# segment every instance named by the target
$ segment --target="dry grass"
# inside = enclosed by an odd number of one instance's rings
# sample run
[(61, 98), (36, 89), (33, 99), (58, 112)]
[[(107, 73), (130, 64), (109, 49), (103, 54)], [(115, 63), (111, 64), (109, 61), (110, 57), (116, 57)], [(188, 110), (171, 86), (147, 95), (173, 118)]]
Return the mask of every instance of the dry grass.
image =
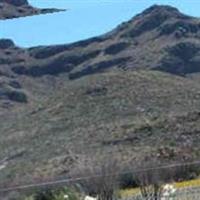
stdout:
[[(200, 179), (195, 179), (193, 180), (185, 181), (174, 183), (175, 188), (180, 189), (185, 189), (189, 188), (187, 189), (191, 188), (200, 187)], [(130, 197), (136, 195), (138, 195), (140, 193), (140, 189), (138, 188), (128, 188), (130, 189), (126, 189), (120, 190), (120, 195), (123, 197)]]
[[(2, 176), (14, 178), (20, 174), (22, 178), (28, 174), (41, 177), (55, 176), (63, 173), (73, 167), (77, 160), (84, 159), (88, 156), (109, 156), (112, 152), (117, 156), (121, 156), (123, 161), (130, 159), (135, 156), (139, 157), (143, 156), (147, 153), (157, 153), (158, 149), (163, 146), (168, 146), (170, 151), (175, 157), (181, 154), (191, 155), (196, 153), (192, 148), (199, 148), (199, 138), (196, 133), (200, 130), (198, 111), (200, 104), (198, 92), (200, 87), (189, 80), (159, 72), (153, 71), (139, 71), (135, 72), (119, 72), (105, 73), (82, 78), (78, 80), (68, 82), (62, 76), (53, 88), (47, 80), (48, 85), (33, 82), (25, 88), (31, 93), (34, 93), (33, 101), (17, 111), (13, 113), (7, 112), (1, 120), (0, 133), (0, 158), (3, 159), (7, 156), (13, 155), (13, 158), (9, 162)], [(187, 142), (187, 152), (184, 151), (182, 137), (187, 132), (192, 133), (186, 135), (183, 141)], [(167, 160), (171, 154), (164, 152)], [(23, 152), (18, 155), (15, 152)], [(174, 141), (174, 137), (179, 138)], [(180, 123), (185, 126), (179, 126)], [(26, 81), (32, 81), (32, 79)]]

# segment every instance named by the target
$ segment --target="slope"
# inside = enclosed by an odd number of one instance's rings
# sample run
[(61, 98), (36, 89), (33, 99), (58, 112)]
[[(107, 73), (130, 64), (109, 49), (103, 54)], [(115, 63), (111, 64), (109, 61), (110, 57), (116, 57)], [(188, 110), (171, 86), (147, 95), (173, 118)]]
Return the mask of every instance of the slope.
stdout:
[(198, 19), (181, 14), (177, 9), (167, 6), (153, 6), (129, 21), (119, 26), (114, 30), (102, 36), (97, 37), (71, 44), (25, 48), (19, 47), (10, 40), (6, 39), (0, 39), (0, 161), (0, 165), (7, 166), (1, 170), (0, 177), (2, 183), (32, 182), (36, 179), (59, 176), (68, 174), (72, 168), (76, 169), (77, 165), (90, 159), (92, 155), (98, 158), (112, 154), (126, 161), (132, 159), (136, 160), (148, 156), (152, 156), (164, 161), (187, 160), (198, 158), (199, 154), (199, 109), (200, 87), (198, 81), (200, 45), (199, 40), (200, 28)]
[[(82, 78), (71, 82), (67, 81), (62, 86), (58, 84), (47, 97), (40, 100), (40, 104), (32, 105), (27, 105), (14, 113), (5, 115), (1, 120), (0, 131), (0, 159), (6, 163), (6, 168), (1, 171), (1, 180), (6, 180), (31, 182), (38, 179), (53, 177), (67, 174), (73, 168), (78, 167), (79, 164), (86, 161), (94, 156), (99, 158), (112, 154), (126, 161), (130, 159), (140, 159), (148, 155), (156, 156), (160, 159), (171, 161), (185, 160), (197, 157), (199, 150), (199, 132), (200, 128), (199, 124), (200, 116), (199, 112), (200, 100), (200, 87), (192, 81), (186, 79), (155, 71), (139, 71), (135, 72), (113, 72), (100, 74)], [(31, 92), (35, 90), (33, 84), (25, 89)], [(34, 95), (40, 95), (38, 88)]]

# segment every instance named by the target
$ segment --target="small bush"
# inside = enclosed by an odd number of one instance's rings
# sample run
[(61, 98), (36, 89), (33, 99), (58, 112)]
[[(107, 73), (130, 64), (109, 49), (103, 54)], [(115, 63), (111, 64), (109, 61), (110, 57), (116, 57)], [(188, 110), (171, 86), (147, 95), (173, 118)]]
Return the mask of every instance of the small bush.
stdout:
[(27, 101), (27, 97), (25, 93), (18, 91), (13, 91), (15, 90), (7, 92), (7, 95), (10, 100), (22, 103), (27, 103), (28, 99)]
[(26, 200), (67, 200), (64, 197), (64, 195), (68, 195), (68, 200), (78, 200), (78, 196), (76, 192), (68, 188), (61, 188), (57, 189), (46, 189), (39, 191), (34, 194), (33, 194), (25, 199)]
[(120, 188), (124, 189), (129, 188), (137, 187), (138, 186), (136, 182), (132, 173), (130, 172), (131, 173), (122, 174), (119, 178)]

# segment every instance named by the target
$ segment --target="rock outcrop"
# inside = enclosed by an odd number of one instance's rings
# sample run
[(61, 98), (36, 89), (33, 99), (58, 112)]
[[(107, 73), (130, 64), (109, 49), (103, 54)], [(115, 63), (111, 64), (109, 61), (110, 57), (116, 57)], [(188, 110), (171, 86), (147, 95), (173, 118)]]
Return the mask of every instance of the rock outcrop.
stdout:
[(11, 19), (21, 17), (36, 15), (43, 14), (52, 13), (61, 11), (65, 11), (64, 10), (51, 8), (43, 9), (36, 8), (31, 6), (28, 2), (28, 0), (0, 0), (0, 20)]

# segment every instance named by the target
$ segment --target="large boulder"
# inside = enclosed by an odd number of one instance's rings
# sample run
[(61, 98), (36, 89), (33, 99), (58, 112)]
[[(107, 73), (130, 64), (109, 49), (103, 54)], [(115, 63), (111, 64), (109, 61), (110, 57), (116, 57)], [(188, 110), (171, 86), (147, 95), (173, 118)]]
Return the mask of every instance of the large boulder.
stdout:
[(14, 42), (12, 40), (8, 39), (0, 39), (0, 49), (6, 49), (14, 46)]

